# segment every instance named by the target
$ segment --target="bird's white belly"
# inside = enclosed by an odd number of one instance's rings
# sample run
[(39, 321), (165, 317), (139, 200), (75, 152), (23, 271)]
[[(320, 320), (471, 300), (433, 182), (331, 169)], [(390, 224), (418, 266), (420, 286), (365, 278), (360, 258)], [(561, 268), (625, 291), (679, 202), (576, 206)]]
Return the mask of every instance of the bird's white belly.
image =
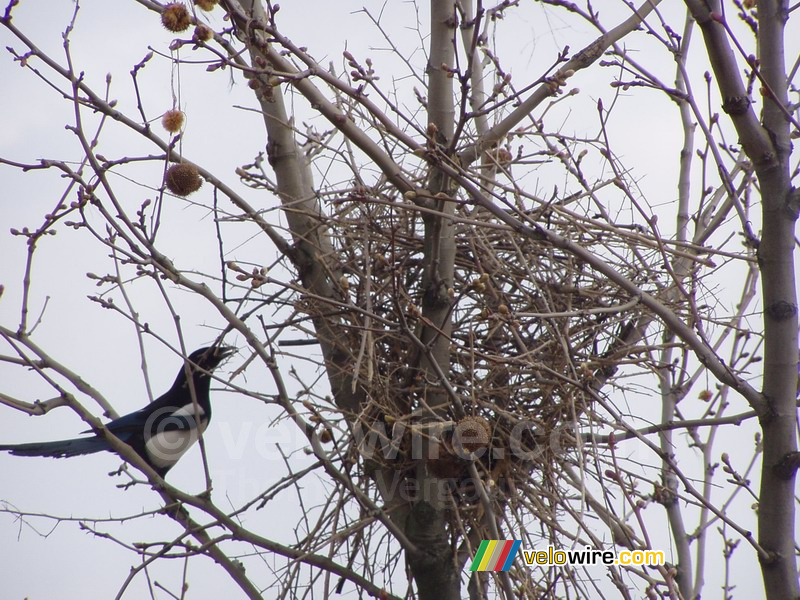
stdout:
[(160, 468), (172, 467), (197, 440), (201, 432), (206, 429), (208, 421), (204, 420), (199, 423), (200, 430), (194, 428), (187, 430), (179, 430), (159, 431), (146, 440), (145, 448), (151, 463)]

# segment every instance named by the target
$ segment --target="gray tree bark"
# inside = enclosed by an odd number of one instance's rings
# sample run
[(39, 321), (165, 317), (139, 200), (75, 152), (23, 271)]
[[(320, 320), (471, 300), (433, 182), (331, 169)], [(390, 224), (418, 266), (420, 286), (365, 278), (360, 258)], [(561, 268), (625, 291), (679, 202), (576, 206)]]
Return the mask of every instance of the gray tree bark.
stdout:
[(760, 557), (766, 597), (773, 600), (800, 597), (795, 549), (795, 482), (798, 460), (796, 433), (796, 407), (798, 372), (798, 322), (794, 259), (794, 232), (799, 200), (789, 178), (790, 130), (785, 62), (785, 24), (788, 18), (788, 3), (781, 0), (758, 0), (758, 58), (750, 67), (757, 69), (763, 104), (760, 123), (744, 87), (731, 41), (732, 34), (726, 22), (719, 2), (686, 1), (701, 29), (723, 100), (722, 107), (735, 126), (745, 153), (752, 162), (760, 185), (762, 206), (762, 234), (760, 240), (750, 240), (758, 246), (758, 262), (761, 273), (764, 327), (764, 349), (763, 394), (766, 409), (757, 408), (763, 433), (763, 455), (758, 516), (758, 541), (764, 552)]

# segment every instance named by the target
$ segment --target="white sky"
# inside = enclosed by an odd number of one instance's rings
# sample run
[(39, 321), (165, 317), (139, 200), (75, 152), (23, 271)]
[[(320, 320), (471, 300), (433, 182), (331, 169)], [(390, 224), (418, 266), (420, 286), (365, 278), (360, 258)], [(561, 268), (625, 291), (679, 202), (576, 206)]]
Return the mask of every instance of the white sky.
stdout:
[[(56, 237), (43, 240), (36, 256), (32, 306), (34, 320), (47, 302), (44, 317), (34, 336), (37, 343), (99, 390), (121, 414), (140, 408), (147, 400), (133, 328), (119, 316), (85, 299), (99, 290), (84, 274), (109, 272), (107, 253), (84, 235), (62, 228)], [(75, 522), (32, 518), (21, 522), (0, 513), (0, 598), (112, 598), (130, 570), (136, 555), (111, 540), (96, 539)], [(67, 460), (27, 459), (0, 454), (0, 498), (25, 511), (76, 518), (133, 515), (160, 507), (159, 497), (142, 486), (125, 492), (115, 487), (122, 479), (105, 476), (120, 465), (119, 459), (107, 453)], [(293, 429), (269, 424), (276, 413), (254, 400), (220, 392), (214, 395), (214, 421), (205, 436), (219, 506), (237, 505), (287, 473), (274, 444), (296, 454), (295, 469), (307, 464), (302, 437)], [(209, 167), (260, 207), (275, 207), (276, 200), (237, 185), (234, 168), (249, 162), (265, 145), (259, 116), (232, 106), (254, 106), (251, 93), (239, 80), (231, 86), (229, 72), (181, 67), (181, 98), (189, 119), (182, 150), (189, 159)], [(83, 1), (72, 46), (74, 63), (100, 91), (106, 73), (113, 73), (112, 97), (119, 98), (122, 109), (132, 115), (131, 67), (146, 54), (148, 45), (165, 54), (172, 36), (160, 28), (158, 17), (132, 2)], [(71, 107), (5, 54), (0, 63), (0, 156), (31, 162), (43, 156), (81, 158), (74, 136), (62, 127), (71, 120)], [(674, 201), (676, 160), (681, 142), (676, 110), (659, 93), (636, 91), (617, 100), (623, 105), (612, 117), (624, 122), (612, 144), (625, 161), (636, 168), (635, 177), (652, 206)], [(385, 83), (397, 72), (397, 87), (410, 86), (397, 60), (390, 55), (366, 16), (355, 13), (365, 2), (300, 0), (283, 2), (280, 18), (286, 34), (326, 65), (330, 59), (339, 68), (344, 47), (357, 56), (371, 55)], [(0, 281), (6, 288), (0, 303), (0, 323), (9, 327), (18, 322), (25, 240), (9, 235), (9, 227), (37, 226), (63, 189), (63, 180), (0, 167), (4, 188), (0, 218)], [(512, 13), (515, 22), (499, 24), (507, 34), (498, 36), (499, 56), (512, 64), (513, 82), (521, 86), (536, 77), (565, 43), (577, 51), (595, 33), (552, 18), (538, 4)], [(180, 265), (213, 265), (217, 259), (217, 246), (206, 242), (213, 233), (213, 219), (204, 208), (175, 203), (165, 206), (163, 248)], [(0, 411), (0, 442), (9, 443), (73, 437), (87, 427), (66, 408), (32, 419), (7, 409)], [(15, 24), (62, 62), (61, 33), (71, 14), (72, 3), (24, 1), (14, 12)], [(616, 92), (604, 83), (611, 75), (595, 69), (569, 83), (582, 89), (565, 118), (564, 133), (596, 133), (596, 100), (601, 96), (608, 107)], [(186, 293), (173, 294), (190, 350), (213, 340), (222, 321), (211, 308)], [(240, 592), (211, 560), (195, 559), (189, 563), (190, 598), (239, 598)], [(291, 544), (298, 504), (286, 498), (258, 513), (247, 513), (247, 525), (263, 535)], [(170, 64), (157, 56), (141, 73), (140, 83), (148, 116), (155, 119), (171, 105)], [(412, 3), (399, 2), (387, 7), (386, 26), (395, 34), (402, 52), (416, 65), (423, 64)], [(91, 524), (99, 533), (110, 531), (127, 541), (165, 540), (181, 531), (167, 518), (145, 517), (126, 525), (99, 522)], [(50, 398), (53, 392), (34, 374), (0, 364), (0, 391), (27, 401)], [(175, 341), (171, 317), (159, 296), (147, 284), (129, 287), (144, 320)], [(181, 361), (152, 341), (147, 347), (152, 389), (157, 396), (170, 386)], [(188, 491), (200, 491), (204, 483), (198, 450), (193, 450), (169, 475), (170, 483)], [(742, 598), (761, 595), (760, 573), (751, 550), (741, 547), (732, 564), (752, 572), (752, 577), (735, 579)], [(109, 155), (158, 152), (117, 128), (101, 142)], [(642, 58), (669, 83), (675, 79), (672, 59), (638, 34)], [(241, 255), (262, 255), (266, 264), (277, 256), (273, 247), (252, 228), (230, 233), (242, 239)], [(150, 576), (176, 591), (184, 565), (183, 561), (158, 561)], [(745, 427), (726, 451), (745, 458), (752, 453), (752, 430)], [(274, 391), (265, 371), (250, 368), (246, 384), (264, 393)], [(132, 206), (153, 195), (153, 190), (118, 181)], [(146, 597), (146, 581), (139, 575), (125, 597)], [(564, 182), (549, 180), (544, 169), (536, 186), (547, 193)], [(305, 492), (309, 505), (325, 498), (322, 484)], [(0, 46), (22, 47), (5, 29), (0, 29)], [(160, 173), (148, 166), (142, 179), (157, 188)], [(271, 557), (255, 581), (267, 586)], [(704, 590), (708, 597), (717, 597), (719, 581)], [(672, 207), (656, 208), (671, 218)], [(253, 559), (247, 568), (257, 570), (260, 561)], [(180, 56), (195, 59), (186, 48)], [(197, 194), (211, 194), (209, 185)], [(235, 359), (222, 372), (237, 366)], [(695, 460), (689, 452), (681, 460)]]

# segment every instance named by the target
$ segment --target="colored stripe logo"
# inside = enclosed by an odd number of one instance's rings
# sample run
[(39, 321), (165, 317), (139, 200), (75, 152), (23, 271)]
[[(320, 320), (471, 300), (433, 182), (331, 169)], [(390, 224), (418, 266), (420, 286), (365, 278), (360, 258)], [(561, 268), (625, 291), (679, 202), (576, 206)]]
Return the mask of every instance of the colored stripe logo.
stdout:
[(521, 540), (483, 540), (480, 545), (469, 571), (508, 571), (510, 568), (518, 552), (521, 544)]

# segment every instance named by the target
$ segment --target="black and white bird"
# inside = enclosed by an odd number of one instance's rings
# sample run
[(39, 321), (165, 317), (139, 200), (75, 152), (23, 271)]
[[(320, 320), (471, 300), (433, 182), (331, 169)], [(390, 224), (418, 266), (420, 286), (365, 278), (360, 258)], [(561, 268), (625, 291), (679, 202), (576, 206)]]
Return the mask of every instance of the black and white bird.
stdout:
[[(104, 426), (118, 438), (133, 448), (140, 457), (163, 478), (207, 427), (212, 414), (209, 394), (211, 373), (234, 349), (222, 346), (200, 348), (189, 355), (186, 365), (182, 366), (171, 388), (164, 394), (142, 409), (111, 421)], [(21, 456), (69, 457), (113, 450), (108, 441), (100, 434), (94, 436), (59, 441), (8, 445), (0, 445), (0, 450)]]

